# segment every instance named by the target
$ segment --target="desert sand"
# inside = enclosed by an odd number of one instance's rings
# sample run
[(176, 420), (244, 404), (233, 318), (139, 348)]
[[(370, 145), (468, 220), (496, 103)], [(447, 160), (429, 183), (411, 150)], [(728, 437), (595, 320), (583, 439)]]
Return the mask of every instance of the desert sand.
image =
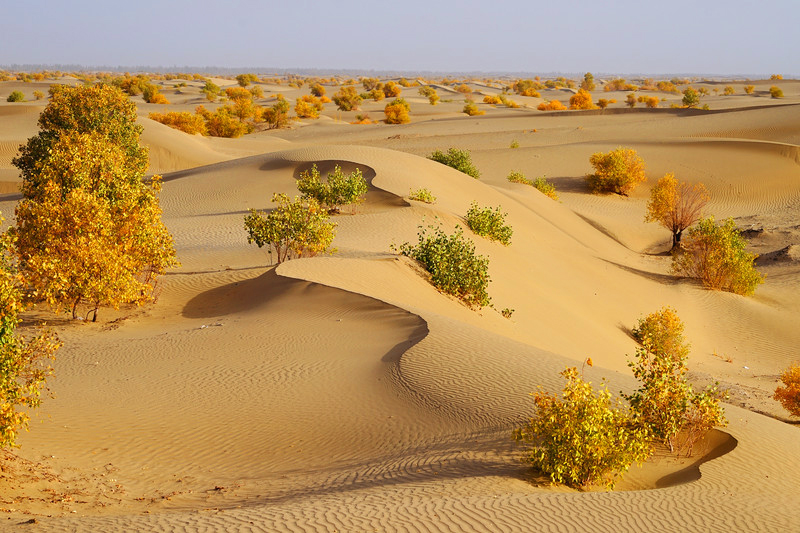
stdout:
[[(0, 529), (53, 531), (800, 531), (800, 428), (771, 397), (780, 372), (800, 356), (800, 81), (780, 81), (786, 98), (769, 99), (767, 80), (756, 82), (756, 94), (725, 96), (707, 96), (712, 111), (611, 107), (604, 111), (541, 113), (534, 108), (543, 99), (569, 100), (568, 91), (544, 91), (541, 98), (512, 97), (526, 107), (510, 109), (479, 104), (486, 116), (462, 115), (463, 99), (440, 88), (443, 103), (434, 107), (409, 87), (410, 125), (352, 125), (356, 112), (342, 113), (329, 103), (320, 119), (231, 139), (191, 136), (146, 118), (150, 111), (189, 110), (205, 102), (196, 81), (176, 93), (165, 87), (171, 106), (137, 103), (153, 172), (165, 176), (161, 202), (182, 265), (163, 276), (155, 305), (102, 311), (98, 324), (70, 320), (37, 308), (27, 315), (30, 325), (45, 319), (63, 339), (49, 398), (35, 414), (0, 479)], [(692, 459), (677, 459), (661, 452), (640, 468), (635, 466), (613, 492), (581, 492), (549, 484), (524, 465), (509, 433), (532, 413), (531, 391), (562, 389), (561, 369), (594, 359), (585, 376), (615, 392), (637, 387), (626, 364), (636, 347), (629, 331), (639, 318), (667, 304), (679, 311), (691, 344), (690, 379), (700, 385), (718, 380), (731, 394), (725, 408), (729, 426), (712, 432)], [(650, 187), (667, 171), (686, 181), (705, 183), (713, 196), (707, 210), (719, 218), (732, 216), (746, 232), (766, 280), (753, 298), (712, 291), (669, 274), (669, 231), (643, 221)], [(336, 254), (272, 264), (264, 251), (247, 244), (242, 220), (249, 208), (268, 209), (274, 191), (296, 196), (295, 179), (314, 162), (323, 170), (361, 168), (371, 187), (365, 203), (337, 217)], [(516, 309), (510, 320), (491, 307), (476, 312), (433, 288), (412, 261), (393, 252), (392, 245), (415, 240), (419, 224), (439, 223), (449, 231), (461, 224), (471, 201), (506, 210), (515, 235), (509, 248), (466, 232), (489, 261), (494, 307)], [(36, 119), (46, 102), (5, 103), (10, 90), (33, 91), (32, 84), (0, 83), (0, 212), (12, 223), (19, 179), (11, 160), (18, 146), (37, 131)], [(619, 146), (634, 147), (646, 161), (649, 180), (629, 198), (590, 195), (583, 181), (590, 154)], [(469, 149), (482, 176), (479, 181), (424, 157), (450, 147)], [(505, 181), (511, 169), (549, 178), (556, 186), (562, 201), (552, 201), (533, 188)], [(430, 188), (438, 202), (429, 205), (408, 199), (409, 191)], [(307, 90), (264, 86), (266, 98), (281, 91), (292, 101)], [(367, 102), (363, 110), (380, 119), (385, 102)], [(480, 94), (498, 94), (500, 89), (474, 83)], [(596, 92), (594, 96), (624, 100), (624, 94)]]

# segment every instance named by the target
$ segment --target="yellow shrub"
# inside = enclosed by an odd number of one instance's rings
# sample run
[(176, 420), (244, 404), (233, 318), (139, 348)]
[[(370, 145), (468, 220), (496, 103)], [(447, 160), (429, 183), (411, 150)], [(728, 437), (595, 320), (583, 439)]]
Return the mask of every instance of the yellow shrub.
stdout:
[(410, 107), (404, 99), (398, 98), (386, 105), (384, 111), (386, 116), (385, 120), (387, 124), (404, 124), (410, 122)]
[(541, 111), (558, 111), (567, 109), (560, 101), (556, 100), (551, 100), (550, 102), (538, 104), (540, 105), (536, 108)]
[(774, 399), (780, 402), (784, 408), (794, 416), (800, 416), (800, 365), (793, 364), (781, 375), (780, 380), (784, 386), (779, 386), (774, 393)]
[(746, 85), (744, 88), (744, 90), (746, 94), (752, 94), (754, 91), (755, 87), (752, 85)]
[(319, 118), (319, 113), (322, 109), (322, 103), (318, 98), (312, 95), (305, 95), (297, 99), (295, 109), (297, 116), (301, 118)]
[(179, 112), (157, 113), (154, 112), (149, 114), (149, 118), (175, 129), (191, 134), (198, 134), (207, 135), (207, 131), (205, 121), (202, 116), (187, 112)]
[(483, 97), (483, 102), (488, 104), (497, 105), (502, 104), (501, 99), (497, 96), (491, 95), (487, 95)]
[(461, 93), (468, 94), (472, 92), (472, 91), (467, 85), (462, 83), (456, 87), (455, 88), (456, 91)]
[(486, 114), (484, 110), (479, 110), (474, 102), (468, 101), (465, 105), (462, 111), (470, 116), (474, 116)]
[(393, 98), (398, 97), (401, 93), (402, 89), (395, 82), (389, 81), (383, 87), (383, 92), (386, 98)]
[(583, 89), (579, 89), (577, 93), (572, 96), (571, 95), (569, 109), (576, 110), (594, 109), (595, 107), (593, 103), (591, 94), (587, 91)]
[(590, 162), (596, 172), (585, 177), (592, 192), (596, 193), (605, 192), (611, 192), (625, 196), (628, 196), (639, 183), (646, 181), (644, 162), (633, 149), (620, 147), (607, 153), (597, 152), (590, 157)]

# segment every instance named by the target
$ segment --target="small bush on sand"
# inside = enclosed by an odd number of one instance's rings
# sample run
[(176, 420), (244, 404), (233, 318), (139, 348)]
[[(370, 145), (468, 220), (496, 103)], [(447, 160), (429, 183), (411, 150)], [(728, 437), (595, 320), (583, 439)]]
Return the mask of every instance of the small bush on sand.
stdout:
[(772, 98), (783, 98), (784, 96), (783, 90), (776, 86), (771, 86), (769, 90), (770, 94)]
[(430, 204), (436, 203), (436, 198), (431, 192), (431, 191), (425, 188), (419, 188), (421, 189), (411, 191), (409, 197), (412, 200), (418, 201)]
[(512, 140), (512, 141), (510, 144), (510, 148), (513, 149), (519, 148), (519, 142), (516, 140)]
[(36, 90), (32, 93), (36, 101), (41, 100), (45, 97), (45, 94), (41, 91)]
[(700, 99), (700, 95), (696, 90), (691, 87), (687, 87), (683, 92), (682, 104), (686, 107), (690, 108), (695, 107), (699, 105)]
[(11, 92), (7, 98), (7, 102), (22, 102), (26, 99), (24, 95), (21, 91), (15, 90)]
[(568, 109), (559, 101), (557, 100), (551, 100), (550, 102), (544, 103), (540, 103), (537, 107), (538, 110), (543, 111), (559, 111)]
[(485, 114), (485, 111), (479, 109), (475, 103), (471, 101), (467, 101), (462, 111), (464, 113), (470, 116), (477, 116)]
[(507, 176), (507, 180), (510, 182), (523, 184), (533, 186), (533, 181), (525, 177), (523, 173), (517, 171), (513, 171)]
[(455, 148), (451, 148), (445, 153), (438, 150), (433, 152), (428, 158), (432, 160), (451, 167), (464, 173), (476, 179), (480, 178), (480, 173), (472, 162), (469, 150), (459, 150)]
[(314, 83), (316, 84), (312, 84), (309, 88), (312, 95), (317, 97), (320, 98), (324, 96), (326, 92), (326, 91), (325, 87), (318, 83)]
[(722, 224), (717, 226), (713, 217), (700, 220), (697, 225), (689, 230), (688, 239), (683, 245), (683, 253), (674, 255), (672, 267), (674, 273), (700, 279), (704, 286), (711, 289), (727, 291), (746, 296), (754, 293), (757, 286), (764, 282), (764, 276), (754, 268), (753, 263), (757, 256), (746, 251), (747, 242), (741, 235), (731, 217)]
[(206, 80), (204, 87), (200, 91), (206, 95), (207, 100), (214, 101), (218, 97), (221, 92), (221, 88), (210, 80)]
[(318, 118), (323, 106), (320, 100), (316, 97), (312, 95), (304, 95), (296, 100), (295, 112), (299, 118)]
[(534, 179), (531, 185), (545, 195), (554, 200), (559, 200), (558, 194), (557, 194), (555, 186), (549, 182), (547, 180), (543, 175)]
[(248, 243), (255, 243), (259, 248), (267, 246), (270, 256), (274, 250), (277, 263), (296, 257), (312, 256), (328, 251), (335, 235), (335, 223), (330, 222), (328, 213), (313, 199), (297, 199), (291, 200), (285, 194), (275, 194), (272, 200), (277, 206), (267, 214), (251, 208), (250, 214), (245, 217), (244, 224), (248, 234)]
[(604, 385), (596, 393), (591, 383), (583, 381), (575, 367), (564, 370), (561, 374), (567, 381), (560, 397), (540, 391), (532, 395), (536, 411), (527, 424), (514, 432), (514, 438), (526, 446), (524, 460), (548, 476), (555, 483), (562, 483), (576, 488), (585, 489), (594, 485), (604, 485), (609, 488), (635, 463), (641, 463), (649, 457), (652, 451), (649, 441), (649, 433), (645, 427), (635, 424), (629, 410), (624, 408), (619, 399), (614, 399)]
[(629, 93), (626, 97), (625, 104), (630, 108), (634, 108), (637, 102), (637, 99), (634, 93)]
[(725, 86), (723, 91), (723, 95), (733, 95), (735, 94), (735, 90), (733, 86)]
[(652, 96), (639, 96), (637, 101), (645, 104), (647, 108), (658, 108), (659, 103), (660, 101), (658, 97)]
[(288, 126), (289, 122), (289, 118), (288, 114), (290, 107), (290, 103), (282, 95), (278, 94), (275, 103), (262, 111), (262, 120), (268, 124), (269, 129), (276, 129)]
[(402, 88), (392, 81), (388, 81), (385, 85), (384, 83), (382, 90), (386, 98), (396, 98), (400, 96)]
[(749, 95), (749, 94), (753, 94), (755, 87), (754, 85), (745, 85), (744, 88), (745, 93)]
[(491, 105), (498, 105), (502, 103), (501, 99), (496, 95), (485, 95), (483, 99), (483, 102)]
[(436, 91), (433, 87), (425, 86), (421, 86), (418, 91), (421, 96), (428, 98), (430, 105), (435, 105), (439, 102), (440, 98)]
[(334, 171), (327, 174), (327, 179), (323, 182), (320, 178), (319, 170), (314, 164), (311, 169), (301, 173), (300, 178), (297, 183), (298, 189), (306, 199), (311, 198), (315, 200), (322, 206), (332, 212), (340, 212), (341, 206), (362, 203), (369, 187), (359, 167), (349, 174), (345, 174), (339, 165), (335, 166)]
[(159, 92), (159, 87), (153, 84), (148, 83), (144, 87), (142, 93), (143, 98), (145, 102), (155, 104), (169, 104), (169, 102), (163, 94)]
[(476, 203), (472, 203), (466, 215), (466, 221), (469, 228), (478, 235), (497, 241), (507, 246), (511, 243), (511, 238), (513, 234), (513, 229), (505, 223), (506, 213), (502, 212), (500, 205), (494, 210), (488, 207), (480, 208)]
[(489, 258), (476, 255), (474, 243), (464, 237), (461, 228), (457, 226), (453, 235), (448, 235), (439, 227), (427, 227), (419, 226), (418, 243), (414, 245), (407, 242), (400, 245), (400, 253), (418, 261), (431, 274), (431, 283), (442, 292), (455, 296), (471, 308), (480, 308), (490, 304), (490, 298), (487, 289), (490, 278), (488, 272)]
[(384, 112), (386, 117), (384, 121), (388, 124), (405, 124), (410, 122), (410, 105), (402, 98), (397, 98), (385, 106)]
[(722, 408), (719, 403), (723, 395), (713, 386), (697, 394), (686, 380), (689, 347), (683, 336), (684, 326), (674, 310), (667, 307), (640, 320), (632, 334), (642, 346), (637, 350), (635, 360), (628, 363), (635, 377), (642, 382), (642, 386), (631, 395), (624, 395), (636, 415), (637, 421), (646, 427), (654, 437), (679, 454), (691, 455), (694, 446), (712, 427), (726, 425)]
[(362, 101), (362, 99), (354, 86), (341, 87), (334, 95), (332, 99), (337, 106), (339, 110), (346, 111), (357, 110)]
[(591, 91), (595, 90), (596, 86), (593, 75), (589, 71), (584, 75), (584, 79), (581, 83), (580, 88), (587, 91)]
[(783, 386), (778, 386), (774, 394), (774, 399), (780, 402), (781, 404), (791, 415), (800, 417), (800, 365), (793, 364), (781, 374), (780, 379)]
[(597, 152), (590, 157), (590, 162), (596, 172), (586, 176), (586, 180), (593, 193), (611, 192), (625, 196), (629, 195), (638, 184), (646, 180), (644, 162), (633, 149), (620, 147), (607, 153)]
[(612, 100), (610, 100), (603, 98), (599, 99), (598, 98), (597, 104), (596, 104), (598, 108), (603, 109), (607, 108), (610, 103), (616, 103)]
[(204, 120), (206, 130), (209, 136), (232, 138), (238, 138), (253, 131), (253, 125), (241, 121), (232, 115), (226, 107), (219, 108), (213, 112), (208, 111), (202, 106), (197, 106), (196, 113)]
[(679, 182), (672, 173), (668, 173), (658, 181), (651, 191), (651, 195), (647, 207), (645, 222), (656, 222), (672, 232), (672, 249), (676, 251), (680, 246), (682, 232), (700, 219), (704, 208), (710, 199), (707, 188), (701, 183), (694, 185), (684, 182)]
[(156, 121), (189, 134), (197, 134), (206, 135), (208, 134), (203, 116), (187, 112), (176, 112), (158, 113), (154, 112), (149, 114), (149, 118)]
[(469, 94), (473, 91), (472, 90), (468, 85), (462, 83), (454, 88), (455, 90), (456, 91), (465, 94)]
[(578, 110), (595, 109), (591, 94), (587, 91), (583, 89), (579, 89), (577, 93), (572, 96), (571, 95), (569, 109), (574, 110)]

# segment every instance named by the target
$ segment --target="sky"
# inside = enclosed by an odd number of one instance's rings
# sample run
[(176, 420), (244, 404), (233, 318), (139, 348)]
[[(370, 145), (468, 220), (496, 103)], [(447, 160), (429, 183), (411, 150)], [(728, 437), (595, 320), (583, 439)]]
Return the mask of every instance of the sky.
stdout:
[(595, 73), (620, 74), (779, 74), (800, 76), (800, 0), (674, 0), (655, 2), (649, 0), (591, 1), (579, 0), (431, 1), (275, 0), (130, 0), (123, 2), (115, 0), (40, 0), (34, 3), (3, 1), (4, 24), (0, 34), (0, 66), (17, 64), (105, 66), (202, 67), (304, 69), (463, 72)]

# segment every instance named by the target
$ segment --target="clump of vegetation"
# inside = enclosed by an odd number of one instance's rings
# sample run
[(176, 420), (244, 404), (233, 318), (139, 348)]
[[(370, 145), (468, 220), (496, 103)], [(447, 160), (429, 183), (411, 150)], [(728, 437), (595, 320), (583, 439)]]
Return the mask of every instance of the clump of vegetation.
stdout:
[(326, 88), (319, 83), (315, 83), (311, 85), (310, 84), (309, 89), (312, 95), (319, 98), (325, 96), (326, 92)]
[(38, 101), (38, 100), (42, 100), (45, 96), (45, 95), (42, 91), (36, 90), (33, 93), (34, 99)]
[(53, 374), (53, 368), (48, 364), (61, 344), (53, 334), (46, 333), (27, 339), (17, 334), (16, 329), (20, 322), (19, 313), (24, 309), (23, 298), (13, 268), (8, 262), (6, 254), (9, 234), (0, 235), (0, 449), (14, 446), (19, 431), (27, 428), (29, 413), (18, 409), (30, 410), (39, 407), (41, 400), (41, 394), (46, 388), (46, 379)]
[(719, 403), (723, 395), (713, 386), (702, 392), (696, 394), (686, 378), (689, 347), (683, 336), (684, 326), (673, 308), (666, 307), (640, 320), (633, 330), (633, 335), (641, 345), (636, 354), (636, 359), (629, 363), (635, 377), (642, 381), (642, 386), (631, 395), (625, 395), (636, 415), (636, 419), (652, 433), (653, 437), (668, 446), (670, 450), (691, 455), (694, 444), (712, 428), (726, 424), (722, 408)]
[(544, 85), (536, 81), (528, 79), (521, 79), (513, 83), (511, 87), (513, 91), (521, 96), (532, 97), (540, 97), (538, 90), (544, 89)]
[(510, 244), (513, 233), (513, 229), (505, 223), (506, 213), (502, 212), (500, 205), (494, 210), (488, 207), (480, 208), (476, 203), (472, 203), (466, 215), (466, 221), (469, 228), (477, 234), (492, 240), (498, 241), (506, 246)]
[(453, 235), (448, 235), (439, 227), (427, 227), (419, 226), (418, 243), (414, 245), (407, 242), (400, 245), (400, 253), (418, 261), (431, 274), (431, 283), (442, 292), (456, 297), (472, 308), (480, 308), (490, 304), (491, 300), (486, 289), (490, 280), (488, 269), (488, 258), (475, 254), (475, 244), (464, 236), (461, 228), (457, 226)]
[(396, 98), (400, 96), (402, 89), (394, 81), (389, 81), (385, 84), (384, 84), (382, 89), (384, 94), (386, 98)]
[(293, 258), (316, 255), (327, 252), (335, 236), (335, 223), (329, 221), (329, 214), (313, 198), (292, 200), (284, 194), (275, 194), (272, 199), (276, 206), (269, 214), (252, 209), (243, 221), (248, 234), (248, 243), (255, 243), (259, 248), (267, 246), (270, 256), (274, 250), (277, 263)]
[(526, 425), (514, 431), (514, 438), (527, 446), (525, 461), (549, 476), (552, 482), (565, 484), (576, 488), (585, 489), (594, 485), (603, 485), (612, 489), (619, 477), (635, 463), (643, 463), (653, 452), (649, 442), (650, 434), (645, 426), (633, 423), (633, 416), (603, 385), (597, 393), (590, 383), (583, 380), (575, 367), (565, 369), (561, 374), (567, 381), (560, 397), (540, 391), (533, 395), (536, 412)]
[(411, 200), (420, 201), (425, 203), (432, 204), (436, 202), (436, 197), (426, 188), (419, 188), (421, 189), (411, 191), (409, 197)]
[(635, 94), (633, 93), (629, 93), (626, 97), (625, 104), (630, 108), (634, 108), (637, 102), (637, 99)]
[(267, 123), (269, 129), (276, 129), (286, 127), (289, 123), (289, 118), (288, 114), (290, 107), (290, 103), (282, 95), (277, 94), (275, 103), (262, 111), (262, 120)]
[(331, 212), (339, 212), (342, 206), (362, 203), (368, 189), (368, 185), (362, 174), (361, 170), (357, 168), (349, 174), (345, 174), (339, 165), (335, 166), (334, 171), (328, 174), (326, 180), (322, 182), (317, 166), (313, 165), (311, 169), (301, 173), (300, 178), (297, 183), (298, 189), (305, 199), (313, 199)]
[(695, 107), (699, 104), (700, 100), (700, 96), (696, 90), (691, 87), (687, 87), (683, 92), (682, 102), (684, 106), (690, 108)]
[(253, 131), (253, 125), (239, 120), (231, 114), (229, 108), (225, 107), (221, 107), (213, 112), (207, 110), (201, 105), (196, 108), (196, 114), (203, 119), (208, 135), (218, 137), (237, 138)]
[(800, 365), (793, 364), (781, 374), (780, 379), (783, 386), (778, 386), (773, 396), (791, 415), (800, 417)]
[(467, 100), (462, 112), (470, 116), (476, 116), (485, 114), (486, 111), (480, 110), (474, 102)]
[(355, 87), (349, 86), (340, 88), (334, 95), (332, 99), (337, 106), (339, 110), (346, 111), (357, 110), (361, 103), (362, 99)]
[(421, 86), (418, 91), (421, 96), (428, 98), (430, 105), (435, 105), (439, 102), (440, 98), (434, 88), (429, 86)]
[(541, 103), (536, 108), (541, 111), (559, 111), (568, 109), (559, 101), (557, 100), (552, 100), (546, 103), (545, 102)]
[(729, 85), (730, 86), (725, 86), (723, 91), (723, 95), (733, 95), (735, 94), (735, 90), (734, 87)]
[(503, 308), (501, 311), (501, 315), (505, 318), (510, 319), (513, 314), (515, 310), (511, 308)]
[(704, 286), (711, 289), (731, 292), (742, 295), (750, 295), (754, 293), (757, 286), (764, 282), (764, 276), (755, 269), (753, 263), (757, 256), (746, 251), (747, 242), (741, 235), (731, 217), (722, 224), (717, 226), (713, 216), (700, 221), (697, 225), (689, 230), (688, 241), (683, 244), (683, 253), (674, 255), (672, 267), (674, 273), (700, 279)]
[(587, 90), (583, 89), (579, 89), (577, 93), (570, 97), (569, 105), (569, 109), (574, 110), (578, 110), (595, 109), (591, 94)]
[(7, 98), (7, 102), (22, 102), (25, 100), (25, 96), (22, 92), (18, 90), (15, 90), (11, 92)]
[(384, 112), (386, 117), (385, 120), (387, 124), (405, 124), (410, 122), (410, 105), (402, 98), (397, 98), (385, 106)]
[(454, 88), (455, 91), (465, 94), (469, 94), (472, 93), (472, 89), (468, 86), (467, 85), (462, 83)]
[(510, 148), (513, 149), (519, 148), (519, 142), (516, 140), (512, 140), (512, 141), (510, 144)]
[(772, 98), (783, 98), (784, 96), (783, 90), (776, 86), (771, 86), (769, 90), (770, 94)]
[(770, 80), (783, 80), (783, 76), (780, 74), (773, 74), (770, 76)]
[(464, 173), (476, 179), (480, 178), (480, 171), (473, 165), (471, 158), (471, 153), (467, 150), (461, 150), (454, 148), (450, 148), (446, 153), (436, 150), (427, 158), (432, 160), (451, 167)]
[(147, 83), (143, 88), (142, 93), (143, 98), (145, 102), (155, 104), (169, 104), (169, 102), (165, 96), (160, 92), (159, 87), (151, 83)]
[(611, 103), (616, 103), (616, 100), (612, 99), (608, 99), (602, 98), (597, 100), (597, 107), (601, 109), (604, 109), (608, 107), (608, 105), (613, 104)]
[(754, 85), (745, 85), (744, 88), (745, 93), (749, 95), (749, 94), (753, 94), (755, 87)]
[(595, 90), (596, 86), (593, 75), (588, 71), (584, 76), (584, 78), (580, 85), (581, 89), (587, 91), (591, 91)]
[(77, 318), (78, 305), (87, 303), (95, 321), (101, 304), (116, 307), (123, 303), (144, 303), (152, 298), (156, 276), (177, 263), (171, 237), (162, 221), (158, 200), (160, 177), (144, 180), (148, 162), (147, 150), (138, 143), (142, 127), (136, 124), (136, 107), (119, 88), (108, 85), (67, 87), (56, 85), (51, 88), (51, 100), (39, 117), (40, 133), (29, 139), (12, 163), (21, 170), (23, 198), (16, 209), (17, 225), (12, 229), (14, 241), (11, 251), (19, 265), (26, 289), (58, 309), (71, 308), (73, 318)]
[(644, 103), (647, 108), (658, 108), (659, 103), (660, 101), (658, 97), (652, 96), (639, 96), (637, 100), (640, 103)]
[(317, 97), (312, 95), (304, 95), (296, 100), (295, 112), (299, 118), (318, 118), (320, 112), (323, 108), (323, 105)]
[(620, 147), (607, 153), (597, 152), (590, 157), (590, 162), (596, 173), (585, 176), (590, 189), (594, 193), (610, 192), (626, 196), (630, 194), (639, 183), (646, 181), (644, 162), (633, 149)]
[(680, 246), (682, 232), (700, 219), (703, 211), (710, 198), (707, 190), (702, 183), (694, 185), (684, 182), (679, 182), (672, 173), (668, 173), (658, 181), (651, 191), (651, 195), (647, 207), (645, 222), (656, 222), (672, 232), (672, 249), (676, 251)]
[(217, 98), (221, 92), (221, 88), (210, 80), (206, 80), (204, 86), (200, 91), (205, 94), (208, 101), (213, 101)]
[(241, 87), (245, 88), (249, 85), (258, 81), (258, 77), (254, 74), (250, 73), (243, 73), (245, 74), (240, 74), (235, 77), (236, 81)]
[(485, 95), (483, 99), (483, 102), (491, 105), (498, 105), (502, 103), (499, 97), (500, 96), (492, 95)]
[(548, 182), (544, 176), (538, 177), (533, 180), (526, 178), (523, 173), (516, 171), (512, 171), (507, 178), (509, 182), (524, 184), (535, 188), (547, 196), (555, 200), (559, 200), (555, 186)]
[(156, 121), (189, 134), (195, 134), (208, 135), (205, 119), (200, 115), (187, 112), (175, 112), (159, 113), (153, 112), (149, 114), (149, 118)]
[(634, 91), (638, 89), (638, 86), (628, 83), (624, 78), (620, 78), (609, 81), (604, 87), (604, 91), (608, 92), (611, 91)]

